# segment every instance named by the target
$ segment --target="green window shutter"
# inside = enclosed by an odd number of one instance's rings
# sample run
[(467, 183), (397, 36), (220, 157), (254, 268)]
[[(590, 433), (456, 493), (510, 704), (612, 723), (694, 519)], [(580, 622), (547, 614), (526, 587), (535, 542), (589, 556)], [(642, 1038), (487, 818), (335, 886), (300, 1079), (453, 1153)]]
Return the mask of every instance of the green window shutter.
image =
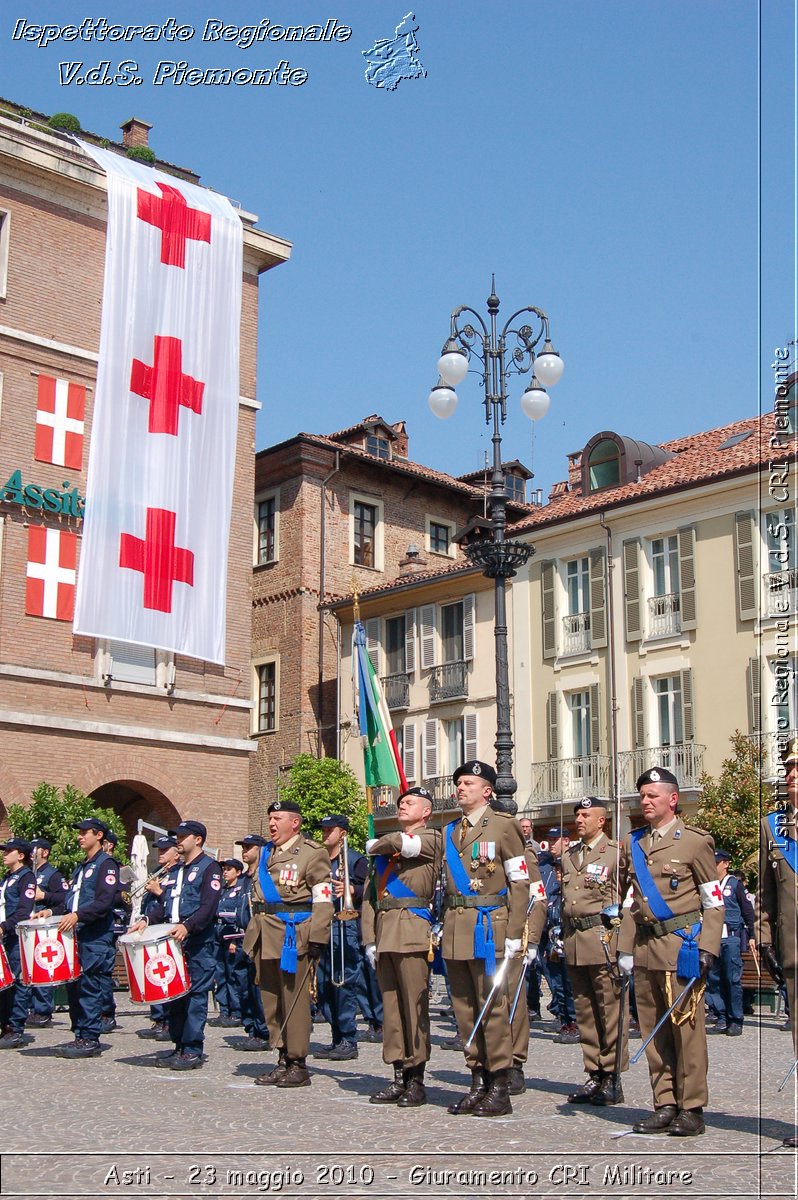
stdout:
[(738, 616), (740, 620), (754, 619), (758, 616), (757, 589), (755, 575), (755, 548), (756, 526), (754, 513), (750, 511), (743, 511), (735, 514), (735, 556)]
[(546, 707), (547, 731), (547, 755), (549, 760), (556, 760), (558, 756), (558, 696), (556, 692), (550, 692), (547, 698)]
[(606, 557), (604, 549), (600, 547), (591, 550), (589, 555), (590, 581), (590, 642), (591, 648), (597, 648), (606, 647), (608, 642), (607, 624), (606, 583)]
[(632, 731), (635, 750), (645, 748), (646, 744), (645, 713), (645, 682), (642, 676), (634, 677), (632, 688)]
[(632, 641), (641, 640), (642, 633), (640, 583), (640, 542), (637, 538), (623, 542), (623, 563), (625, 606), (625, 627), (627, 640)]
[(590, 685), (590, 753), (597, 754), (601, 753), (601, 735), (600, 690), (598, 683)]
[(679, 571), (680, 577), (680, 600), (681, 626), (682, 630), (694, 629), (697, 624), (695, 570), (695, 532), (693, 527), (689, 526), (678, 530)]
[(757, 657), (751, 657), (746, 669), (746, 686), (748, 705), (749, 734), (753, 735), (762, 732), (761, 703), (761, 660)]
[(691, 742), (695, 740), (694, 704), (693, 693), (692, 670), (688, 668), (680, 672), (681, 680), (683, 715), (683, 734), (685, 742)]
[(553, 560), (546, 560), (541, 565), (542, 619), (543, 656), (546, 660), (556, 656), (557, 641), (556, 635), (555, 576), (555, 564)]

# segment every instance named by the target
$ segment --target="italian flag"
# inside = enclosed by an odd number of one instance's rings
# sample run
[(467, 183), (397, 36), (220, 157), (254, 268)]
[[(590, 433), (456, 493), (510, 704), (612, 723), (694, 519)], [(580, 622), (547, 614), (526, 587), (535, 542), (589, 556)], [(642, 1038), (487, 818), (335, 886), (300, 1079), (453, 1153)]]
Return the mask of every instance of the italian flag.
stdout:
[(377, 674), (367, 652), (365, 630), (361, 622), (356, 621), (353, 638), (353, 668), (356, 706), (363, 747), (366, 783), (368, 787), (391, 786), (406, 790), (407, 784), (389, 712)]

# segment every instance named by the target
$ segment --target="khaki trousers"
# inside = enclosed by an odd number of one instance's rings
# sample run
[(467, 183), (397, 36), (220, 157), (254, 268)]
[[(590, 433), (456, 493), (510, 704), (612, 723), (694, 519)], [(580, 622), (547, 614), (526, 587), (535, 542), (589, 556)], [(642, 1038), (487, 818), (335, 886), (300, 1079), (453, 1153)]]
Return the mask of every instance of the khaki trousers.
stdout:
[(383, 1000), (383, 1061), (388, 1064), (401, 1062), (405, 1070), (428, 1062), (431, 1054), (428, 986), (429, 968), (426, 951), (400, 953), (383, 952), (378, 955), (377, 976)]
[[(655, 1107), (674, 1104), (680, 1109), (704, 1108), (708, 1100), (707, 1076), (708, 1058), (703, 991), (692, 1020), (677, 1024), (670, 1018), (662, 1027), (646, 1050)], [(670, 974), (672, 985), (672, 1001), (677, 998), (684, 986), (684, 981), (677, 980), (674, 972), (652, 971), (635, 966), (635, 991), (641, 1034), (645, 1040), (669, 1007), (665, 989), (666, 974)], [(699, 985), (695, 984), (679, 1008), (686, 1010), (690, 1005), (693, 992)]]
[[(607, 964), (576, 966), (568, 965), (568, 970), (573, 992), (585, 1072), (590, 1073), (600, 1071), (607, 1074), (614, 1073), (620, 1009), (620, 980), (614, 977)], [(620, 1070), (628, 1070), (627, 1020), (624, 1025), (624, 1043)]]
[[(308, 961), (307, 955), (299, 955), (296, 974), (281, 971), (279, 959), (260, 959), (259, 984), (263, 1007), (272, 1047), (283, 1051), (289, 1060), (304, 1059), (308, 1054), (312, 1027), (309, 984), (305, 977)], [(301, 980), (301, 993), (282, 1036), (279, 1031), (296, 995)]]
[[(472, 1070), (483, 1068), (492, 1072), (512, 1068), (513, 1048), (509, 1019), (509, 1006), (505, 979), (505, 984), (493, 1001), (490, 1010), (480, 1026), (472, 1043), (465, 1051), (466, 1065)], [(469, 1036), (491, 988), (491, 977), (485, 974), (484, 963), (480, 960), (448, 960), (446, 964), (452, 995), (454, 1011), (460, 1037), (465, 1042)]]

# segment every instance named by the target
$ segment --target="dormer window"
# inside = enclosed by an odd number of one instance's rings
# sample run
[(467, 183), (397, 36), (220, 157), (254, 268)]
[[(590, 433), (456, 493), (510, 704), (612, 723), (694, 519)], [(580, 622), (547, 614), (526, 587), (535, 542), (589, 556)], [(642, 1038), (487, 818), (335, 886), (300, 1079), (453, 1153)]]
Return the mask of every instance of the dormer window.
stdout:
[(513, 473), (509, 473), (505, 475), (505, 484), (508, 497), (510, 500), (522, 503), (526, 503), (526, 481), (521, 477)]
[(609, 439), (604, 439), (595, 444), (588, 457), (587, 465), (590, 493), (607, 487), (616, 486), (620, 483), (620, 452), (616, 442)]
[(390, 446), (388, 440), (375, 434), (367, 435), (366, 442), (366, 451), (371, 455), (379, 459), (387, 461), (390, 459)]

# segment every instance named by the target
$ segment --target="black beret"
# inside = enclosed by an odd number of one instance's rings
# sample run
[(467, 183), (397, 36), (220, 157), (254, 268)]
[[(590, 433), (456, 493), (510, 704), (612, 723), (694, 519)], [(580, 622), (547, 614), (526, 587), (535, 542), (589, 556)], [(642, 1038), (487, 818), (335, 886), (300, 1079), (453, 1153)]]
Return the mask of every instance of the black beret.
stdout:
[(678, 782), (675, 776), (671, 772), (664, 768), (660, 767), (653, 767), (639, 776), (636, 782), (635, 788), (639, 792), (640, 788), (646, 784), (651, 783), (663, 783), (671, 785), (678, 790)]
[(200, 837), (204, 840), (207, 838), (207, 830), (205, 825), (198, 821), (190, 820), (184, 820), (174, 829), (169, 831), (169, 835), (179, 838), (185, 835), (192, 835)]
[(301, 810), (298, 804), (290, 800), (277, 800), (270, 805), (267, 810), (268, 814), (275, 812), (290, 812), (301, 816)]
[(407, 789), (400, 793), (397, 803), (407, 796), (418, 796), (428, 801), (431, 805), (435, 802), (432, 793), (427, 789), (422, 786), (416, 786)]
[(496, 785), (496, 773), (494, 769), (491, 765), (479, 760), (472, 760), (463, 764), (456, 769), (452, 776), (453, 782), (456, 784), (459, 778), (464, 775), (469, 775), (484, 779), (492, 788)]
[(586, 796), (574, 808), (575, 815), (584, 810), (588, 810), (593, 808), (597, 808), (607, 810), (607, 802), (601, 798), (593, 796)]
[(321, 828), (324, 830), (337, 827), (345, 831), (349, 831), (350, 825), (349, 818), (342, 814), (332, 814), (323, 818), (321, 822)]

